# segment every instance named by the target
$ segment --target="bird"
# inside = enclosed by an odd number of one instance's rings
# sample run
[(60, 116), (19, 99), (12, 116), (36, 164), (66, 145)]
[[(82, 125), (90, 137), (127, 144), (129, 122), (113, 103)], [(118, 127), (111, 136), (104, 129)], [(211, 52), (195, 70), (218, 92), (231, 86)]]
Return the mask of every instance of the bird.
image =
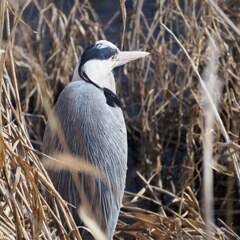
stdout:
[[(48, 155), (53, 156), (67, 152), (76, 157), (80, 157), (97, 169), (103, 174), (104, 180), (98, 176), (93, 176), (80, 171), (78, 174), (80, 180), (81, 194), (85, 194), (85, 198), (88, 203), (90, 214), (99, 225), (101, 230), (105, 233), (108, 239), (112, 239), (117, 223), (124, 193), (127, 169), (127, 159), (128, 153), (126, 125), (121, 107), (120, 101), (116, 94), (116, 84), (113, 72), (113, 69), (134, 60), (145, 57), (150, 53), (143, 51), (120, 51), (117, 46), (106, 40), (99, 40), (86, 48), (76, 66), (74, 71), (72, 80), (67, 84), (58, 97), (52, 111), (57, 120), (58, 126), (64, 137), (64, 141), (67, 146), (67, 150), (63, 145), (56, 129), (52, 128), (48, 119), (43, 138), (42, 151)], [(76, 224), (83, 224), (77, 213), (77, 208), (81, 204), (81, 200), (74, 180), (69, 170), (54, 171), (48, 168), (47, 170), (54, 186), (64, 200), (77, 207), (70, 209)], [(89, 233), (83, 239), (94, 239)]]

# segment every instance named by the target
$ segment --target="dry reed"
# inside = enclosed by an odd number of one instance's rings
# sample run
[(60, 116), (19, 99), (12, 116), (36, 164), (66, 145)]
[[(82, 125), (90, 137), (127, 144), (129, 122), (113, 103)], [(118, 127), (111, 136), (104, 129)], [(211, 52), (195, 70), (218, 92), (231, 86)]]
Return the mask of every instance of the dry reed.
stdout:
[[(132, 11), (125, 11), (125, 1), (121, 1), (123, 27), (122, 36), (122, 45), (131, 50), (142, 49), (151, 52), (151, 56), (146, 60), (128, 65), (116, 76), (120, 96), (128, 128), (131, 161), (134, 162), (134, 176), (130, 179), (139, 183), (137, 193), (126, 192), (118, 227), (115, 235), (115, 239), (207, 239), (240, 239), (239, 210), (239, 165), (240, 79), (239, 70), (240, 64), (239, 32), (240, 18), (239, 14), (240, 4), (238, 0), (226, 1), (185, 1), (185, 5), (180, 0), (162, 1), (153, 1), (152, 5), (143, 0), (133, 2)], [(5, 1), (5, 14), (1, 15), (0, 24), (5, 22), (5, 39), (0, 47), (1, 67), (0, 72), (2, 91), (1, 109), (2, 129), (0, 141), (0, 211), (0, 237), (8, 239), (81, 239), (66, 202), (57, 193), (39, 159), (46, 156), (39, 151), (46, 120), (58, 91), (70, 81), (76, 60), (81, 54), (85, 46), (99, 39), (105, 39), (105, 32), (98, 15), (89, 1), (74, 2), (67, 15), (51, 1)], [(215, 225), (209, 229), (203, 216), (204, 206), (201, 196), (203, 177), (203, 127), (201, 98), (203, 94), (211, 102), (212, 97), (201, 78), (207, 61), (206, 49), (210, 34), (214, 34), (219, 50), (219, 67), (217, 73), (223, 81), (223, 88), (220, 98), (220, 108), (213, 107), (210, 111), (217, 120), (214, 124), (214, 142), (211, 150), (214, 163), (211, 167), (214, 183), (211, 193), (214, 198)], [(44, 191), (50, 191), (54, 205), (51, 209), (45, 200)], [(109, 21), (108, 28), (113, 28), (113, 23), (122, 17), (114, 13)], [(205, 90), (199, 92), (199, 82)]]

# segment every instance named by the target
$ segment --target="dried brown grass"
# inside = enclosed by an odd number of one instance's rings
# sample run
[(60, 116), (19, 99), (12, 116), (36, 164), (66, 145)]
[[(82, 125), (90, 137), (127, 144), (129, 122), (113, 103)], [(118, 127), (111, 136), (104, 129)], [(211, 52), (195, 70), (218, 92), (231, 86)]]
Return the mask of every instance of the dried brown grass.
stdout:
[[(137, 177), (141, 187), (138, 193), (126, 193), (121, 215), (127, 222), (119, 220), (115, 239), (207, 239), (240, 239), (234, 230), (239, 231), (239, 181), (239, 168), (240, 76), (238, 70), (240, 66), (239, 30), (240, 20), (239, 13), (240, 3), (236, 1), (185, 1), (184, 7), (180, 0), (164, 1), (156, 1), (153, 13), (146, 12), (149, 6), (146, 1), (140, 0), (134, 3), (132, 12), (125, 15), (124, 1), (121, 1), (123, 28), (122, 39), (126, 49), (143, 49), (151, 52), (151, 56), (146, 60), (128, 65), (116, 78), (123, 79), (119, 86), (119, 91), (127, 123), (130, 140), (142, 150), (135, 151), (131, 158), (136, 161)], [(66, 204), (55, 190), (39, 159), (43, 156), (36, 148), (41, 145), (43, 130), (46, 122), (45, 117), (51, 109), (56, 93), (70, 81), (76, 61), (86, 45), (99, 39), (105, 39), (105, 34), (95, 11), (87, 0), (80, 4), (76, 0), (67, 16), (50, 1), (36, 1), (9, 1), (5, 6), (5, 20), (6, 39), (0, 53), (2, 70), (0, 69), (2, 92), (1, 97), (2, 129), (0, 141), (0, 193), (1, 199), (0, 236), (9, 239), (81, 239), (77, 229)], [(216, 225), (212, 225), (210, 237), (207, 228), (207, 219), (203, 219), (202, 200), (200, 194), (202, 187), (202, 148), (203, 144), (201, 94), (199, 85), (204, 89), (203, 94), (211, 103), (211, 97), (201, 81), (201, 77), (207, 62), (206, 51), (208, 39), (212, 33), (215, 37), (216, 43), (219, 49), (218, 73), (224, 84), (220, 100), (220, 108), (210, 110), (218, 120), (214, 122), (213, 163), (211, 167), (214, 172), (214, 200)], [(44, 197), (43, 191), (38, 189), (49, 191), (55, 204), (51, 210)], [(111, 19), (108, 26), (115, 22)]]

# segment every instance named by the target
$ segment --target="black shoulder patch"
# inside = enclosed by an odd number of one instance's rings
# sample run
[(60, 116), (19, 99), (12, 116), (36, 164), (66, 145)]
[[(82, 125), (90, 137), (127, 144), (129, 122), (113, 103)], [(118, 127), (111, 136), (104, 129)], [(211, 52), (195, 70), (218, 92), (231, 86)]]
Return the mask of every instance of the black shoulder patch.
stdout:
[(104, 94), (105, 95), (107, 104), (112, 107), (117, 107), (115, 106), (121, 107), (120, 101), (119, 100), (115, 94), (110, 90), (106, 88), (103, 88)]

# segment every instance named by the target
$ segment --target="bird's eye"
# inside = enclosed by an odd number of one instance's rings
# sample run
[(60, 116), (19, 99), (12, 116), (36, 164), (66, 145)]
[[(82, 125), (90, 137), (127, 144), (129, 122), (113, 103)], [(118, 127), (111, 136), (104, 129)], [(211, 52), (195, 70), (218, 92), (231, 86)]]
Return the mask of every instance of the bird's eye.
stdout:
[(112, 55), (111, 59), (114, 60), (115, 60), (117, 55), (115, 54), (113, 55)]

